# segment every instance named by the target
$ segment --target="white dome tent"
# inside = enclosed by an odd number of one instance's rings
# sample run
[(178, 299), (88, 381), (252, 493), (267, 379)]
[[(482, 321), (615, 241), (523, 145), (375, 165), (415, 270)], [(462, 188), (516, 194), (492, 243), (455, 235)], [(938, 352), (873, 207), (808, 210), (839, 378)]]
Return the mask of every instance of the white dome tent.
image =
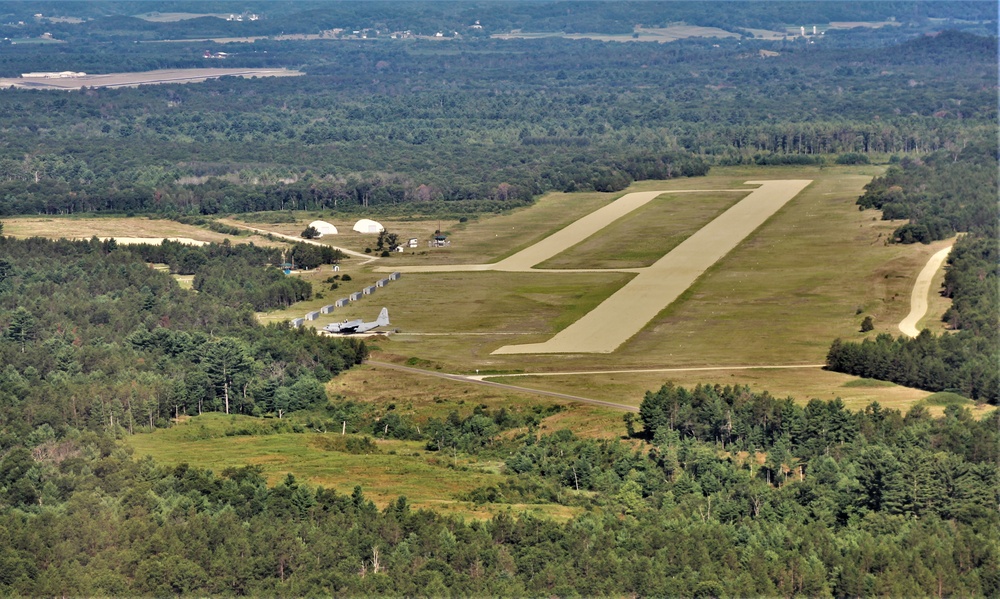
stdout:
[(323, 221), (317, 220), (310, 223), (309, 226), (317, 230), (320, 237), (327, 235), (334, 235), (338, 234), (337, 228), (333, 224)]
[(362, 219), (354, 223), (353, 230), (360, 233), (379, 233), (384, 231), (384, 227), (378, 222), (368, 219)]

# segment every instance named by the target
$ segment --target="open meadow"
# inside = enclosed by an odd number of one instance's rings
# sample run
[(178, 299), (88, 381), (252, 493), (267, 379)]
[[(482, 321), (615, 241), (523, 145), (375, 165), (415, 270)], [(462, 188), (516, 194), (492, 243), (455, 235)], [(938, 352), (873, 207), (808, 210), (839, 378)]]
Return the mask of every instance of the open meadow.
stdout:
[[(372, 299), (389, 308), (394, 327), (401, 330), (383, 346), (386, 353), (431, 360), (452, 371), (471, 373), (474, 369), (523, 370), (527, 363), (535, 371), (691, 366), (798, 364), (822, 362), (831, 340), (859, 338), (858, 325), (863, 315), (873, 315), (877, 332), (892, 332), (908, 310), (909, 292), (919, 270), (938, 245), (905, 246), (886, 243), (897, 222), (878, 220), (877, 213), (858, 211), (853, 202), (878, 167), (857, 168), (769, 168), (718, 169), (705, 179), (636, 184), (629, 191), (660, 188), (734, 187), (751, 178), (813, 177), (814, 182), (700, 278), (687, 292), (616, 353), (597, 357), (570, 354), (524, 358), (489, 355), (495, 348), (522, 334), (527, 342), (543, 339), (568, 325), (590, 305), (626, 282), (630, 276), (622, 273), (530, 273), (464, 272), (421, 274), (410, 273)], [(538, 206), (468, 224), (463, 233), (464, 243), (456, 234), (448, 255), (456, 263), (468, 263), (483, 257), (500, 230), (507, 232), (509, 251), (492, 256), (495, 260), (527, 246), (594, 210), (601, 200), (591, 198), (576, 210), (565, 194), (553, 194), (552, 203), (561, 217), (548, 224), (544, 216), (553, 212), (549, 196), (539, 201)], [(439, 263), (442, 254), (392, 256), (377, 263), (379, 268)], [(676, 242), (667, 234), (662, 237), (664, 253)], [(639, 245), (648, 246), (651, 238), (640, 237)], [(571, 251), (555, 260), (571, 261)], [(620, 243), (618, 234), (608, 243)], [(628, 227), (623, 221), (612, 227)]]
[[(897, 324), (908, 313), (910, 289), (929, 256), (948, 243), (903, 246), (885, 243), (897, 223), (881, 221), (874, 211), (859, 211), (853, 202), (880, 167), (859, 167), (716, 168), (709, 177), (636, 183), (625, 192), (660, 190), (719, 190), (699, 193), (664, 194), (529, 272), (473, 272), (409, 273), (376, 293), (311, 323), (315, 327), (347, 318), (373, 319), (382, 306), (389, 308), (392, 335), (369, 338), (374, 358), (438, 372), (493, 375), (493, 380), (526, 389), (522, 392), (363, 365), (336, 378), (327, 385), (330, 397), (371, 403), (378, 409), (393, 403), (400, 414), (421, 422), (478, 406), (524, 408), (560, 404), (561, 411), (542, 420), (541, 432), (566, 428), (587, 437), (614, 438), (623, 434), (622, 412), (533, 394), (535, 388), (637, 407), (645, 392), (672, 380), (676, 385), (738, 384), (798, 400), (843, 398), (848, 407), (859, 410), (872, 401), (903, 411), (920, 402), (940, 414), (947, 402), (928, 399), (930, 393), (820, 370), (833, 338), (859, 339), (858, 325), (865, 314), (874, 317), (877, 332), (897, 333)], [(379, 442), (380, 454), (364, 456), (315, 449), (314, 433), (226, 437), (223, 417), (205, 416), (173, 429), (133, 438), (137, 454), (150, 454), (167, 463), (185, 462), (216, 468), (247, 463), (261, 464), (272, 483), (288, 472), (346, 493), (359, 481), (378, 503), (403, 493), (418, 506), (432, 506), (479, 518), (489, 513), (461, 498), (465, 492), (501, 479), (496, 466), (459, 455), (449, 468), (435, 453), (401, 441)], [(813, 182), (700, 277), (692, 286), (623, 346), (609, 354), (493, 355), (498, 346), (544, 341), (581, 318), (635, 277), (633, 272), (545, 272), (553, 268), (631, 268), (648, 266), (744, 197), (747, 180), (809, 179)], [(385, 277), (383, 269), (404, 266), (493, 263), (529, 247), (624, 194), (549, 193), (532, 207), (462, 222), (413, 218), (380, 220), (389, 231), (421, 240), (418, 248), (373, 261), (352, 255), (335, 274), (330, 267), (295, 274), (313, 282), (316, 297), (291, 308), (258, 315), (263, 322), (298, 317)], [(269, 241), (259, 235), (235, 238), (174, 221), (139, 218), (5, 218), (5, 231), (16, 236), (184, 237), (203, 241)], [(322, 215), (342, 232), (319, 241), (358, 252), (374, 246), (374, 236), (349, 230), (356, 217)], [(317, 214), (302, 214), (299, 223), (253, 224), (254, 228), (297, 236)], [(930, 311), (922, 323), (932, 326), (949, 304), (936, 295), (940, 272), (932, 284)], [(449, 234), (450, 248), (426, 248), (426, 240), (439, 228)], [(557, 507), (517, 506), (559, 517), (571, 515), (548, 513)]]
[[(465, 272), (411, 273), (359, 301), (310, 323), (318, 328), (348, 318), (372, 320), (382, 307), (389, 308), (392, 335), (377, 338), (375, 358), (400, 364), (410, 360), (444, 372), (497, 374), (822, 364), (832, 339), (860, 339), (859, 320), (872, 315), (877, 332), (898, 333), (897, 324), (908, 313), (910, 292), (918, 273), (931, 255), (949, 243), (898, 245), (886, 243), (897, 222), (880, 220), (876, 211), (859, 211), (854, 203), (864, 186), (883, 167), (716, 167), (708, 177), (636, 183), (623, 193), (551, 193), (532, 206), (499, 215), (485, 215), (462, 222), (413, 216), (379, 221), (402, 239), (418, 238), (418, 247), (372, 261), (352, 255), (335, 274), (330, 267), (295, 274), (314, 283), (314, 299), (258, 316), (264, 322), (293, 319), (371, 285), (395, 267), (495, 263), (537, 243), (628, 192), (714, 190), (695, 193), (664, 194), (527, 272)], [(745, 196), (748, 180), (813, 179), (806, 188), (695, 281), (692, 286), (619, 349), (609, 354), (493, 355), (500, 346), (543, 342), (580, 319), (636, 276), (617, 270), (648, 266)], [(741, 384), (802, 400), (839, 395), (859, 403), (873, 400), (904, 409), (928, 394), (919, 391), (885, 388), (850, 389), (833, 373), (763, 369), (639, 375), (633, 374), (524, 378), (504, 382), (633, 405), (664, 381)], [(261, 236), (233, 237), (168, 220), (140, 218), (17, 217), (5, 219), (5, 231), (13, 236), (187, 238), (208, 242), (274, 243)], [(350, 231), (357, 215), (296, 213), (297, 223), (251, 224), (254, 228), (296, 236), (316, 217), (335, 223), (341, 233), (318, 241), (362, 253), (375, 245), (375, 236)], [(931, 287), (930, 310), (920, 325), (942, 330), (938, 322), (949, 302), (936, 294), (943, 274), (937, 273)], [(449, 234), (451, 246), (428, 249), (426, 241), (439, 229)], [(545, 272), (554, 268), (599, 269), (591, 272)], [(222, 219), (227, 223), (243, 225), (242, 219)]]
[[(506, 479), (500, 462), (480, 459), (460, 453), (455, 455), (426, 450), (422, 441), (374, 440), (364, 454), (345, 451), (339, 443), (347, 439), (362, 441), (362, 435), (341, 436), (339, 431), (324, 432), (308, 429), (297, 432), (245, 434), (247, 430), (264, 430), (277, 421), (216, 413), (208, 413), (182, 421), (169, 429), (129, 437), (128, 442), (136, 457), (154, 456), (158, 462), (174, 465), (184, 463), (219, 473), (227, 467), (259, 466), (270, 484), (279, 484), (290, 472), (298, 479), (348, 495), (360, 484), (366, 496), (382, 508), (403, 494), (414, 508), (431, 508), (439, 512), (485, 520), (499, 512), (509, 510), (564, 520), (580, 513), (583, 509), (554, 504), (477, 504), (467, 499), (466, 494), (479, 487), (498, 484)], [(453, 407), (480, 402), (474, 395), (448, 403)]]
[(172, 220), (141, 217), (113, 217), (91, 216), (70, 216), (20, 217), (4, 217), (4, 234), (20, 238), (35, 237), (78, 239), (89, 239), (93, 237), (138, 240), (148, 239), (152, 243), (158, 243), (165, 238), (189, 240), (206, 243), (220, 243), (227, 239), (232, 243), (245, 243), (252, 242), (258, 245), (277, 245), (263, 236), (253, 235), (236, 237), (220, 233), (198, 226), (183, 224)]
[[(882, 167), (717, 167), (709, 177), (636, 183), (627, 192), (667, 189), (739, 189), (748, 180), (803, 178), (814, 182), (711, 268), (627, 343), (611, 354), (492, 355), (493, 350), (509, 344), (541, 342), (573, 323), (634, 277), (629, 273), (478, 272), (409, 273), (376, 294), (315, 322), (316, 327), (344, 318), (372, 318), (382, 306), (389, 307), (392, 335), (378, 338), (375, 356), (386, 361), (419, 363), (424, 367), (454, 373), (517, 373), (822, 364), (832, 339), (863, 339), (858, 327), (863, 316), (872, 315), (878, 332), (898, 333), (897, 325), (909, 310), (909, 296), (916, 277), (928, 258), (947, 243), (900, 245), (886, 243), (898, 222), (880, 220), (876, 211), (859, 211), (854, 203), (865, 185)], [(646, 390), (658, 388), (663, 382), (742, 384), (801, 401), (840, 396), (854, 408), (875, 401), (904, 410), (930, 394), (896, 386), (849, 386), (854, 378), (813, 368), (801, 370), (763, 368), (642, 374), (631, 373), (502, 379), (505, 383), (636, 405)], [(441, 224), (442, 229), (452, 228), (452, 247), (438, 251), (412, 251), (360, 267), (349, 266), (358, 288), (378, 276), (366, 272), (401, 265), (492, 263), (534, 244), (623, 194), (577, 194), (553, 193), (528, 208), (463, 223)], [(743, 196), (723, 193), (664, 195), (540, 266), (569, 268), (642, 266), (661, 256)], [(921, 324), (933, 327), (949, 303), (935, 294), (942, 276), (939, 272), (932, 286), (930, 311)], [(262, 318), (293, 317), (329, 302), (335, 291), (319, 300)], [(411, 221), (409, 231), (434, 230), (437, 222)], [(359, 247), (356, 238), (336, 236), (330, 243)], [(282, 226), (290, 232), (306, 221)]]

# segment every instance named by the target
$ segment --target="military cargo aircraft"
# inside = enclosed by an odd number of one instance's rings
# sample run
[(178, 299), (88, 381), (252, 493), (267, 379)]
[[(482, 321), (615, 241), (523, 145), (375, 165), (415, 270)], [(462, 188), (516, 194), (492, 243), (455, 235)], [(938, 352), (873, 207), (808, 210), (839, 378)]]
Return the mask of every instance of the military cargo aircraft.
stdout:
[(374, 322), (364, 322), (363, 319), (347, 320), (341, 323), (334, 323), (324, 326), (323, 330), (330, 333), (344, 334), (361, 333), (366, 332), (381, 326), (386, 326), (390, 325), (387, 308), (383, 308)]

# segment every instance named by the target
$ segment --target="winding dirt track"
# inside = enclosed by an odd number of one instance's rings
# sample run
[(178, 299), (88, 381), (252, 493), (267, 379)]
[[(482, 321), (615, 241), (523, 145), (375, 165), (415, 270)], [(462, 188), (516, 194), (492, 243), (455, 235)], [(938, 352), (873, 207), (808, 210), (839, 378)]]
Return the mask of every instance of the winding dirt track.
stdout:
[(932, 280), (934, 276), (944, 263), (952, 249), (952, 245), (939, 251), (933, 255), (918, 275), (911, 294), (911, 308), (909, 313), (898, 325), (899, 330), (904, 334), (910, 337), (917, 337), (920, 331), (917, 329), (917, 325), (927, 312), (928, 306), (928, 297)]

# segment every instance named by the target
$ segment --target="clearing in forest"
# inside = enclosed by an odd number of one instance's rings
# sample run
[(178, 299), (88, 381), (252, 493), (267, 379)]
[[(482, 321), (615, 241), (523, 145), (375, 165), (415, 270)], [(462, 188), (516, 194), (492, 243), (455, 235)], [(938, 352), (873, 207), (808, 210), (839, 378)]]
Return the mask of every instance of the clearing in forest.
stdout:
[[(785, 180), (781, 181), (748, 181), (748, 185), (760, 186), (741, 201), (682, 242), (665, 256), (647, 268), (626, 270), (637, 273), (636, 277), (589, 313), (545, 343), (505, 346), (492, 353), (500, 354), (543, 353), (609, 353), (616, 349), (683, 293), (699, 276), (807, 186), (812, 180)], [(658, 190), (630, 193), (582, 218), (525, 249), (494, 264), (399, 267), (404, 272), (489, 271), (529, 272), (538, 264), (559, 255), (666, 192)], [(556, 272), (593, 272), (594, 269), (571, 269)], [(686, 190), (686, 193), (699, 193), (707, 190)]]

